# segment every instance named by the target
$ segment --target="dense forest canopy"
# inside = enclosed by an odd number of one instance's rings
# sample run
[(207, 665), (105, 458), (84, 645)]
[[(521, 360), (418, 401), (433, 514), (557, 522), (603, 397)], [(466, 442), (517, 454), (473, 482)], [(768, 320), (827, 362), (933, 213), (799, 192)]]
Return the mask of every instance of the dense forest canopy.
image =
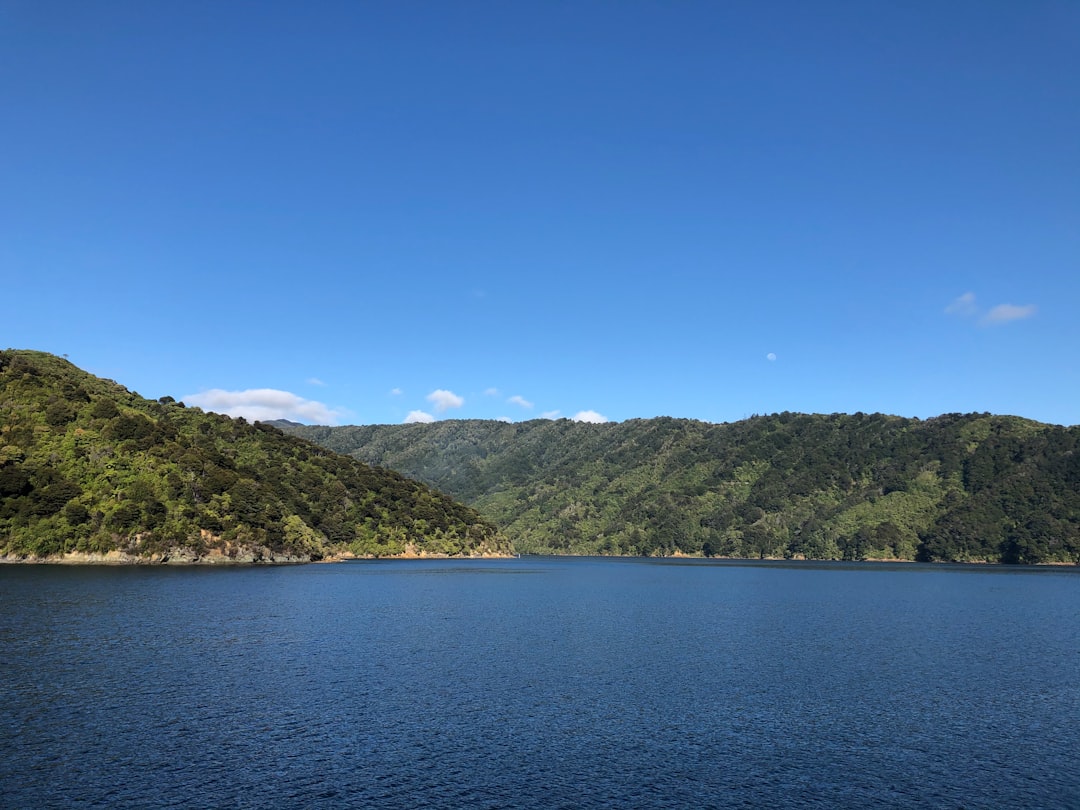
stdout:
[(284, 428), (339, 452), (416, 477), (470, 504), (501, 527), (522, 552), (663, 555), (676, 553), (744, 557), (1008, 562), (1013, 563), (1080, 562), (1080, 430), (990, 414), (948, 414), (925, 421), (877, 414), (813, 415), (782, 413), (722, 425), (668, 417), (603, 424), (540, 420), (512, 424), (479, 420), (443, 421), (429, 424), (317, 427), (284, 424)]
[(0, 555), (25, 557), (117, 551), (143, 558), (230, 556), (245, 559), (316, 559), (341, 550), (362, 554), (507, 552), (512, 540), (522, 552), (852, 559), (906, 559), (1021, 563), (1080, 562), (1080, 430), (990, 414), (949, 414), (924, 421), (876, 414), (832, 415), (775, 414), (722, 425), (666, 417), (598, 425), (546, 419), (514, 424), (482, 420), (449, 420), (431, 424), (313, 427), (288, 423), (260, 424), (202, 412), (166, 397), (153, 402), (46, 353), (10, 350), (0, 352)]
[(151, 402), (113, 382), (89, 375), (63, 359), (40, 352), (9, 350), (0, 352), (0, 555), (41, 558), (70, 552), (105, 553), (118, 550), (134, 557), (198, 559), (215, 552), (220, 558), (309, 560), (348, 550), (360, 554), (390, 555), (405, 552), (452, 554), (509, 551), (507, 541), (472, 509), (397, 473), (371, 467), (265, 425), (199, 411), (167, 398)]

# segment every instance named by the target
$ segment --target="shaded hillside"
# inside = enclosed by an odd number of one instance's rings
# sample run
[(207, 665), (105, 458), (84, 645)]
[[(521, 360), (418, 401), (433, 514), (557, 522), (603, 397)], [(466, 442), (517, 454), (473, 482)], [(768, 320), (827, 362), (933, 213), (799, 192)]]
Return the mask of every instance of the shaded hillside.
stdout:
[(61, 358), (35, 351), (0, 351), (0, 555), (43, 557), (71, 552), (103, 553), (118, 550), (137, 557), (196, 559), (212, 553), (244, 559), (318, 559), (335, 550), (395, 555), (409, 547), (420, 552), (460, 554), (509, 549), (494, 528), (473, 510), (395, 472), (374, 468), (285, 434), (270, 426), (203, 412), (166, 398), (149, 401), (113, 382), (89, 375)]
[(539, 420), (514, 424), (489, 421), (445, 421), (429, 424), (288, 428), (329, 448), (418, 478), (472, 505), (506, 531), (521, 552), (629, 554), (701, 554), (745, 557), (778, 556), (836, 559), (880, 558), (971, 561), (1038, 562), (1080, 560), (1080, 428), (1063, 428), (1005, 416), (951, 414), (924, 421), (880, 415), (804, 415), (784, 413), (724, 425), (666, 418), (599, 424)]

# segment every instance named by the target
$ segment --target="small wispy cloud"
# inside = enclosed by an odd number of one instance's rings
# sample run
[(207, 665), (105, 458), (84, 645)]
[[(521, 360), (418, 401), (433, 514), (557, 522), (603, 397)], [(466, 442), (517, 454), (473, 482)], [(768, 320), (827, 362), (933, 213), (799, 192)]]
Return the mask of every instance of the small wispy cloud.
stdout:
[(554, 410), (546, 411), (540, 414), (540, 419), (546, 419), (553, 420), (558, 418), (561, 412), (558, 409)]
[(986, 325), (999, 325), (1031, 317), (1037, 313), (1037, 306), (1030, 304), (1021, 306), (1009, 304), (1001, 304), (990, 309), (983, 317), (980, 322)]
[(512, 423), (513, 421), (511, 417), (507, 416), (500, 416), (496, 417), (496, 421), (507, 423)]
[(490, 387), (483, 392), (485, 396), (499, 396), (500, 393), (498, 389), (494, 387)]
[(770, 362), (774, 362), (777, 360), (777, 356), (774, 352), (770, 352), (766, 355), (766, 359)]
[(311, 377), (306, 380), (308, 384), (321, 387), (325, 387), (327, 384), (319, 378)]
[(533, 408), (533, 403), (527, 400), (523, 397), (519, 395), (515, 395), (507, 398), (508, 403), (517, 405), (523, 408), (528, 409)]
[(576, 422), (594, 423), (596, 424), (609, 422), (608, 418), (593, 410), (584, 410), (579, 412), (572, 417), (572, 420)]
[(411, 410), (403, 421), (404, 424), (425, 423), (431, 423), (435, 421), (435, 416), (421, 410)]
[(392, 396), (401, 396), (403, 393), (403, 389), (396, 387), (391, 389), (388, 393)]
[(288, 391), (267, 388), (236, 391), (216, 389), (185, 395), (182, 399), (187, 403), (214, 412), (255, 421), (270, 421), (276, 419), (284, 419), (326, 425), (336, 425), (348, 412), (332, 408), (321, 402), (306, 399)]
[(1032, 317), (1036, 314), (1038, 309), (1036, 305), (1032, 304), (1023, 305), (1003, 304), (996, 305), (985, 311), (977, 304), (975, 293), (967, 292), (957, 298), (944, 309), (945, 313), (967, 318), (978, 317), (978, 324), (985, 326), (997, 326)]
[(968, 316), (976, 314), (978, 310), (975, 300), (975, 294), (972, 292), (966, 292), (958, 297), (945, 308), (944, 313), (949, 314)]
[(448, 390), (438, 389), (427, 395), (426, 399), (432, 403), (437, 413), (442, 413), (451, 408), (461, 408), (464, 404), (465, 400), (461, 397)]

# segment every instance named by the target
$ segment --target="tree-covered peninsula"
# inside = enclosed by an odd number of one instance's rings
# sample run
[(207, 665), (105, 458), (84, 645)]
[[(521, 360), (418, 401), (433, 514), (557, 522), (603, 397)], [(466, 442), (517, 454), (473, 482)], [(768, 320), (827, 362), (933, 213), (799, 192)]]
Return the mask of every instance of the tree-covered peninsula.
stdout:
[(511, 424), (481, 420), (402, 425), (311, 427), (285, 424), (284, 428), (339, 452), (416, 477), (469, 504), (502, 528), (521, 552), (849, 559), (879, 559), (1024, 563), (1080, 562), (1080, 427), (1065, 428), (1007, 416), (949, 414), (925, 420), (880, 415), (806, 415), (783, 413), (722, 425), (668, 417), (603, 424), (540, 420)]
[(149, 401), (113, 382), (92, 376), (59, 357), (34, 351), (0, 351), (0, 556), (9, 559), (108, 558), (138, 561), (311, 561), (347, 551), (360, 555), (434, 554), (463, 555), (508, 552), (511, 548), (495, 527), (470, 508), (397, 473), (371, 467), (265, 425), (203, 412), (167, 398)]

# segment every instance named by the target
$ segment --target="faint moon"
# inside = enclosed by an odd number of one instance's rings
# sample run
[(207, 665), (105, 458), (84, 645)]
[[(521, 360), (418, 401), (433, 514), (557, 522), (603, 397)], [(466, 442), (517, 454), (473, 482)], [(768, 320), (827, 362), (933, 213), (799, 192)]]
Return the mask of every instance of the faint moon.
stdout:
[(777, 359), (777, 355), (771, 352), (766, 355), (766, 359), (771, 362), (773, 362)]

